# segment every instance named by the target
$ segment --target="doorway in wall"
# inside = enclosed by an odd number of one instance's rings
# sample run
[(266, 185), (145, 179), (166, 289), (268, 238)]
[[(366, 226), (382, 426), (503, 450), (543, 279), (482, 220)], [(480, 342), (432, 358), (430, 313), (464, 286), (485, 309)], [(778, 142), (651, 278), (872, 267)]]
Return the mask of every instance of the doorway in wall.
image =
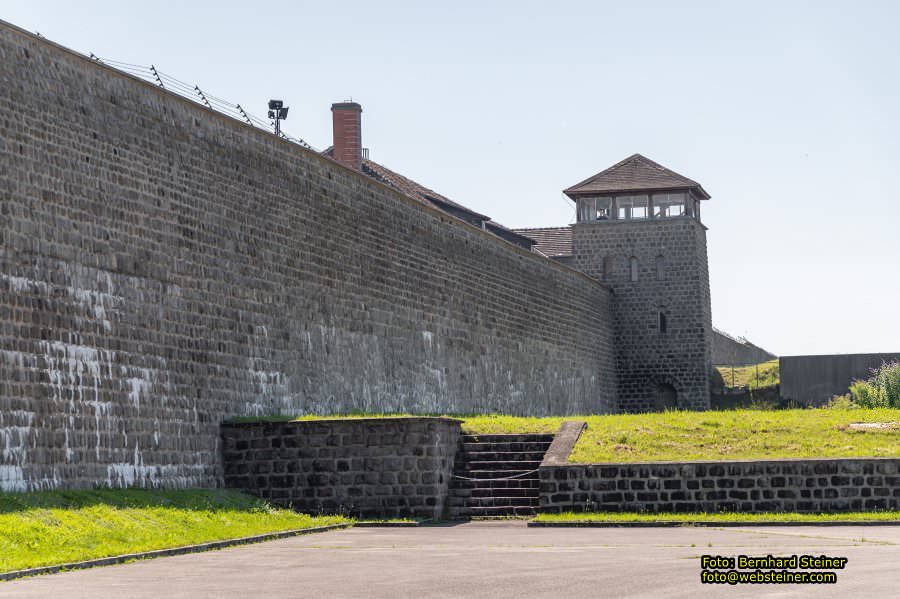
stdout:
[(657, 411), (664, 411), (670, 409), (674, 409), (678, 407), (678, 399), (675, 387), (667, 383), (659, 383), (656, 389), (655, 406), (654, 406)]

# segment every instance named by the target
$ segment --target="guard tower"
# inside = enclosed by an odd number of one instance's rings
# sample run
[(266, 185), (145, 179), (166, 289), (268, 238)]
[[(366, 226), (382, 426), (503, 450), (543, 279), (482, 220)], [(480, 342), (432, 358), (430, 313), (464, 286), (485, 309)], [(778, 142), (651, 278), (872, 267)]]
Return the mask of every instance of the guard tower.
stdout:
[(676, 173), (638, 153), (563, 191), (577, 206), (577, 222), (572, 228), (574, 267), (610, 285), (614, 293), (613, 309), (617, 353), (618, 407), (621, 412), (651, 411), (669, 408), (708, 409), (712, 326), (705, 227), (700, 220), (701, 202), (711, 198), (700, 184)]

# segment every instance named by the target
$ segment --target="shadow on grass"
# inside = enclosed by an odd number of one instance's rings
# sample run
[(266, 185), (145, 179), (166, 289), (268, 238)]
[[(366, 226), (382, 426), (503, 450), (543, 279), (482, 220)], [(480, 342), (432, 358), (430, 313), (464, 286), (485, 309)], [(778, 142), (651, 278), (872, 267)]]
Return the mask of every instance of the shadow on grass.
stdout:
[(185, 510), (224, 511), (262, 511), (270, 508), (264, 500), (235, 491), (215, 489), (170, 490), (129, 488), (123, 489), (100, 488), (88, 490), (64, 490), (25, 492), (0, 492), (0, 514), (16, 513), (36, 509), (75, 509), (101, 505), (119, 508), (175, 508)]

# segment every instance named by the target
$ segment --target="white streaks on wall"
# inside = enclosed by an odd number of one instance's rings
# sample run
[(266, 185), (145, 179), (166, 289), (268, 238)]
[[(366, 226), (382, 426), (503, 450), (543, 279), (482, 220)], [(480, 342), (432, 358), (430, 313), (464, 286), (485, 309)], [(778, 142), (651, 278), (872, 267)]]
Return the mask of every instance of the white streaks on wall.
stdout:
[[(100, 460), (101, 442), (101, 433), (104, 431), (111, 435), (115, 426), (111, 413), (111, 401), (100, 401), (100, 386), (104, 378), (109, 384), (110, 365), (115, 357), (114, 352), (81, 345), (69, 344), (57, 341), (51, 342), (41, 341), (39, 345), (46, 365), (46, 371), (53, 391), (51, 399), (66, 404), (69, 413), (68, 426), (75, 427), (75, 415), (79, 413), (79, 405), (87, 405), (92, 408), (95, 421), (95, 457)], [(70, 460), (73, 452), (69, 444), (70, 435), (67, 427), (65, 441), (66, 454)], [(107, 372), (107, 377), (102, 376), (101, 372)], [(107, 367), (103, 369), (104, 362)]]
[(24, 491), (28, 490), (28, 484), (24, 477), (23, 469), (19, 466), (13, 465), (0, 465), (0, 490), (7, 491)]
[[(123, 297), (112, 293), (112, 282), (108, 273), (104, 273), (105, 284), (108, 291), (106, 292), (77, 285), (58, 285), (24, 277), (0, 273), (0, 281), (5, 281), (14, 293), (24, 295), (30, 294), (70, 303), (75, 306), (80, 316), (89, 322), (94, 321), (108, 334), (112, 329), (108, 311), (113, 311), (121, 307), (125, 301)], [(67, 279), (73, 281), (84, 281), (94, 286), (98, 277), (93, 270), (62, 262), (61, 267), (66, 271)]]
[(128, 398), (135, 407), (139, 407), (141, 402), (141, 397), (148, 397), (155, 381), (156, 377), (153, 370), (145, 368), (131, 368), (131, 370), (140, 374), (137, 378), (133, 376), (125, 379), (125, 383), (128, 389)]

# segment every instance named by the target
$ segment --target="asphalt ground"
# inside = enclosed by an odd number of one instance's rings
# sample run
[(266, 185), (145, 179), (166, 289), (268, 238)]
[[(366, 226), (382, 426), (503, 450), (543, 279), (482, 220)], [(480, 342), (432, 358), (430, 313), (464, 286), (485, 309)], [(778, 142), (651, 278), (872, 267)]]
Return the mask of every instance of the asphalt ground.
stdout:
[[(351, 528), (197, 554), (163, 558), (0, 583), (0, 597), (113, 598), (205, 597), (450, 598), (615, 597), (619, 598), (698, 597), (900, 597), (900, 526), (774, 527), (721, 528), (528, 528), (519, 520), (411, 528)], [(837, 570), (837, 584), (770, 584), (712, 585), (700, 583), (702, 554), (732, 557), (740, 555), (764, 556), (819, 555), (848, 558), (845, 569)]]

